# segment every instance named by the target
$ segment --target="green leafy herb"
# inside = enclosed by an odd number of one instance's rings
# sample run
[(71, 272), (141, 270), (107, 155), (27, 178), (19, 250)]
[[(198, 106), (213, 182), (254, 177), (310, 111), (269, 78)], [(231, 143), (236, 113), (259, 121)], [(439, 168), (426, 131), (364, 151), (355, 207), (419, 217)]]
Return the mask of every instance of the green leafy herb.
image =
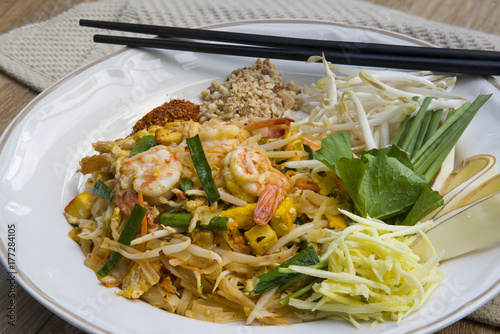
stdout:
[(321, 150), (327, 154), (316, 155), (318, 159), (331, 168), (341, 180), (347, 192), (353, 203), (356, 213), (361, 216), (385, 220), (389, 223), (402, 222), (409, 225), (413, 225), (422, 217), (423, 212), (417, 210), (440, 205), (442, 197), (436, 192), (430, 190), (427, 179), (421, 174), (415, 172), (413, 166), (406, 153), (394, 145), (389, 148), (371, 150), (367, 152), (363, 152), (360, 158), (348, 157), (346, 153), (351, 150), (350, 141), (346, 133), (341, 136), (328, 136), (322, 143)]
[(202, 184), (205, 192), (210, 202), (213, 203), (217, 201), (220, 197), (220, 194), (214, 180), (212, 176), (212, 172), (204, 151), (198, 134), (196, 136), (186, 139), (187, 144), (194, 164), (196, 170)]
[[(432, 190), (427, 186), (423, 186), (420, 194), (412, 208), (408, 213), (402, 222), (394, 221), (393, 224), (408, 225), (413, 225), (429, 214), (436, 209), (444, 204), (444, 200), (442, 196), (437, 192)], [(399, 219), (403, 218), (399, 215)]]
[(338, 161), (339, 171), (339, 175), (352, 200), (357, 212), (364, 217), (368, 216), (383, 220), (409, 211), (419, 196), (422, 190), (422, 186), (427, 185), (427, 181), (422, 175), (418, 174), (403, 164), (396, 158), (384, 155), (379, 155), (375, 156), (368, 154), (364, 154), (361, 159), (351, 159), (343, 158)]
[(348, 133), (341, 132), (336, 136), (329, 135), (321, 140), (321, 148), (315, 152), (316, 158), (327, 166), (338, 175), (337, 161), (343, 157), (349, 158), (353, 157), (350, 141), (350, 137)]
[(132, 150), (129, 156), (130, 157), (132, 157), (137, 154), (140, 153), (144, 152), (157, 145), (159, 144), (155, 141), (155, 136), (151, 135), (147, 135), (140, 138), (136, 145)]

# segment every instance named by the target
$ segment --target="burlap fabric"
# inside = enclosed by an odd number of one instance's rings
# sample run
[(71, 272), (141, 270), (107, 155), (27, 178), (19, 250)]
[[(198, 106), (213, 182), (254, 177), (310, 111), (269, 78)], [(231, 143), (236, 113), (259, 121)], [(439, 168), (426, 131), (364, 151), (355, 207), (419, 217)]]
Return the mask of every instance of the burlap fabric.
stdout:
[[(438, 46), (458, 48), (500, 50), (500, 37), (457, 27), (434, 22), (362, 1), (352, 0), (212, 0), (131, 0), (125, 1), (106, 0), (80, 4), (48, 21), (29, 25), (13, 30), (0, 36), (0, 70), (37, 91), (41, 91), (67, 74), (92, 61), (116, 51), (122, 47), (92, 43), (92, 36), (97, 30), (79, 27), (78, 20), (84, 18), (91, 19), (192, 27), (225, 22), (258, 19), (285, 18), (323, 20), (379, 28), (408, 35), (431, 43)], [(483, 307), (468, 317), (500, 328), (500, 295)]]

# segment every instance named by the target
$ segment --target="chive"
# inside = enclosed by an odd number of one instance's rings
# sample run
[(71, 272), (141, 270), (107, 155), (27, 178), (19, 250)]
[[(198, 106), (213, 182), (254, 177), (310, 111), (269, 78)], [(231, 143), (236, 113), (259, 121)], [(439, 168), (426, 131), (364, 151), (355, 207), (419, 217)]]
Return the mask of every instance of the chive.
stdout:
[(278, 288), (278, 292), (282, 292), (294, 284), (302, 280), (308, 276), (304, 274), (301, 274), (289, 280), (283, 284)]
[(314, 265), (320, 261), (316, 252), (312, 246), (309, 247), (298, 253), (273, 269), (262, 275), (258, 277), (259, 281), (251, 295), (258, 295), (263, 293), (301, 274), (298, 273), (289, 273), (285, 274), (279, 272), (280, 268), (287, 268), (291, 265), (308, 266)]
[(415, 118), (410, 116), (409, 120), (408, 121), (405, 126), (404, 130), (399, 141), (399, 145), (397, 145), (401, 148), (402, 143), (404, 140), (408, 135), (410, 129), (414, 122)]
[(129, 157), (133, 157), (135, 155), (139, 153), (144, 152), (157, 145), (159, 144), (155, 141), (155, 136), (151, 135), (147, 135), (140, 138), (135, 146), (132, 150), (129, 156)]
[(413, 122), (408, 132), (403, 139), (403, 143), (402, 143), (400, 148), (408, 153), (410, 157), (412, 156), (419, 132), (422, 125), (422, 120), (427, 112), (427, 108), (432, 100), (432, 97), (426, 97), (423, 101), (417, 114), (414, 118)]
[(440, 153), (437, 158), (432, 160), (432, 163), (428, 166), (423, 174), (428, 181), (432, 180), (437, 172), (438, 172), (444, 160), (448, 154), (453, 148), (461, 136), (461, 133), (457, 133), (456, 138), (453, 138), (449, 139), (445, 146), (441, 149)]
[(467, 102), (465, 103), (459, 108), (450, 113), (442, 126), (438, 129), (412, 158), (411, 160), (414, 164), (416, 171), (425, 172), (425, 169), (433, 162), (429, 159), (436, 158), (436, 150), (439, 154), (439, 146), (445, 144), (445, 136), (451, 136), (454, 131), (459, 128), (460, 124), (456, 121), (462, 117), (471, 104)]
[[(135, 204), (127, 221), (119, 237), (118, 242), (127, 246), (129, 246), (135, 235), (142, 221), (146, 215), (147, 211), (145, 208), (138, 204)], [(103, 277), (109, 274), (115, 267), (118, 263), (122, 256), (119, 252), (113, 252), (110, 257), (106, 263), (97, 273), (99, 276)]]
[(426, 179), (430, 182), (446, 157), (457, 142), (480, 108), (491, 96), (491, 95), (479, 95), (472, 104), (467, 103), (450, 113), (443, 124), (429, 139), (415, 155), (411, 160), (415, 167), (415, 171), (425, 175)]
[(400, 143), (401, 139), (411, 117), (411, 115), (406, 115), (404, 119), (401, 121), (400, 125), (397, 130), (394, 138), (393, 143), (398, 146), (402, 145)]
[(443, 109), (439, 109), (432, 112), (432, 115), (431, 120), (429, 124), (428, 129), (425, 136), (423, 144), (425, 144), (429, 139), (437, 130), (439, 126), (441, 120), (442, 112), (443, 114)]
[(429, 130), (429, 125), (432, 118), (432, 116), (434, 112), (432, 110), (431, 112), (427, 112), (422, 121), (422, 123), (414, 148), (414, 152), (419, 150), (424, 143), (425, 143), (424, 138), (425, 140), (426, 135), (430, 129)]
[[(285, 290), (292, 285), (301, 280), (305, 278), (308, 275), (303, 274), (299, 274), (299, 275), (292, 279), (291, 279), (279, 287), (278, 292), (281, 292)], [(310, 266), (307, 267), (309, 268), (322, 269), (328, 267), (328, 262), (321, 262)], [(281, 268), (280, 267), (279, 272), (284, 273), (293, 273), (296, 272), (287, 268)]]
[[(400, 124), (400, 125), (397, 130), (395, 136), (393, 140), (393, 143), (399, 147), (401, 147), (401, 142), (402, 138), (404, 138), (405, 133), (407, 133), (410, 127), (412, 122), (409, 121), (413, 119), (412, 118), (411, 115), (406, 115), (405, 117)], [(411, 99), (416, 102), (417, 102), (419, 98), (418, 96), (415, 96)]]
[(197, 228), (202, 229), (217, 230), (224, 231), (228, 231), (229, 219), (228, 217), (214, 216), (207, 225), (197, 224)]
[(187, 144), (196, 170), (206, 194), (210, 202), (214, 203), (221, 197), (213, 178), (211, 169), (205, 154), (198, 133), (196, 136), (186, 139)]
[(291, 298), (299, 298), (310, 290), (311, 290), (314, 285), (315, 284), (320, 282), (324, 280), (324, 278), (317, 278), (312, 282), (304, 287), (293, 293), (283, 298), (278, 302), (278, 306), (283, 306), (287, 304)]
[(163, 213), (160, 217), (160, 219), (159, 224), (167, 226), (176, 227), (180, 227), (187, 228), (189, 225), (192, 218), (192, 215), (188, 213)]
[(98, 180), (95, 184), (93, 188), (94, 192), (101, 198), (107, 202), (109, 204), (111, 204), (114, 195), (112, 190), (101, 180)]
[[(163, 213), (160, 217), (159, 224), (167, 226), (175, 227), (188, 228), (192, 219), (192, 215), (188, 213)], [(207, 230), (213, 230), (228, 231), (229, 219), (228, 217), (214, 216), (207, 225), (203, 225), (197, 222), (196, 228)]]

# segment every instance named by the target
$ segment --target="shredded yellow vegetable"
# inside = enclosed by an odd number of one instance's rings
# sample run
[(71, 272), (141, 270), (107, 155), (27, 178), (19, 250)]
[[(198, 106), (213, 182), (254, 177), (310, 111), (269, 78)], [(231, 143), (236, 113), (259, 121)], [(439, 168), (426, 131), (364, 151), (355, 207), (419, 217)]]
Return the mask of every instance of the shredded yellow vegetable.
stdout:
[(362, 218), (346, 211), (341, 211), (358, 223), (350, 226), (343, 231), (323, 230), (330, 237), (324, 238), (320, 242), (328, 244), (328, 251), (323, 255), (323, 259), (328, 261), (328, 271), (292, 265), (288, 268), (297, 272), (325, 279), (313, 286), (314, 293), (305, 300), (291, 298), (289, 304), (300, 309), (319, 311), (318, 317), (335, 316), (347, 319), (357, 326), (359, 320), (382, 321), (386, 319), (401, 321), (420, 307), (445, 276), (437, 266), (439, 259), (437, 254), (424, 263), (409, 249), (414, 240), (414, 235), (423, 232), (432, 226), (432, 222), (422, 223), (410, 227), (389, 225), (369, 219)]

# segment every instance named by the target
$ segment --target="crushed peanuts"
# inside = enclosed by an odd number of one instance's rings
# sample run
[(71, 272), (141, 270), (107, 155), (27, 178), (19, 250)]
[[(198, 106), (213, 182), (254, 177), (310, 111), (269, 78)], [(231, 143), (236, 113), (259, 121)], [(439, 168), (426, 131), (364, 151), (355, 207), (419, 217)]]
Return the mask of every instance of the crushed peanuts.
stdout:
[(201, 92), (203, 103), (200, 109), (200, 122), (206, 121), (212, 118), (218, 118), (222, 120), (230, 120), (237, 117), (244, 119), (263, 118), (277, 118), (282, 116), (285, 111), (290, 110), (298, 110), (299, 106), (296, 99), (296, 95), (300, 92), (300, 88), (296, 87), (293, 82), (286, 84), (283, 83), (281, 74), (276, 69), (275, 64), (271, 63), (269, 59), (263, 60), (259, 59), (253, 66), (235, 69), (223, 84), (218, 80), (214, 80), (209, 88)]

